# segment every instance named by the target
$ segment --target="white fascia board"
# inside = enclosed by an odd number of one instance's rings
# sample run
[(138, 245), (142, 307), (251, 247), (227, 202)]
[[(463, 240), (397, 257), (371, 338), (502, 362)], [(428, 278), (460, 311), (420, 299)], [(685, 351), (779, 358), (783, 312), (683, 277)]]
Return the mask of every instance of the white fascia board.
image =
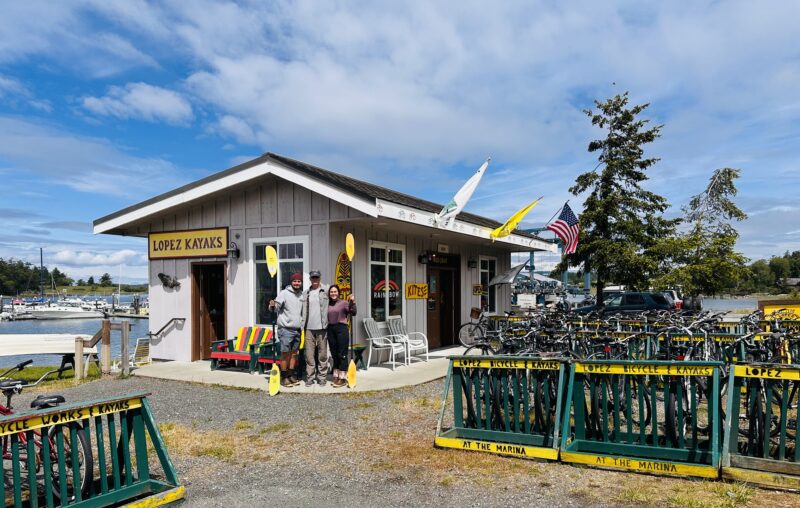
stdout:
[(376, 203), (371, 200), (355, 196), (340, 189), (321, 182), (301, 173), (269, 161), (257, 165), (164, 199), (142, 207), (120, 216), (94, 226), (93, 233), (98, 234), (103, 233), (180, 205), (185, 204), (242, 183), (270, 174), (301, 186), (311, 191), (322, 195), (373, 217), (377, 217)]
[[(379, 199), (377, 199), (377, 212), (379, 216), (428, 227), (434, 230), (445, 230), (487, 240), (491, 240), (490, 234), (493, 229), (458, 220), (451, 220), (447, 227), (438, 227), (434, 220), (434, 213), (423, 211), (415, 208)], [(556, 244), (514, 234), (494, 240), (497, 243), (516, 246), (526, 249), (532, 249), (557, 253), (559, 248)]]

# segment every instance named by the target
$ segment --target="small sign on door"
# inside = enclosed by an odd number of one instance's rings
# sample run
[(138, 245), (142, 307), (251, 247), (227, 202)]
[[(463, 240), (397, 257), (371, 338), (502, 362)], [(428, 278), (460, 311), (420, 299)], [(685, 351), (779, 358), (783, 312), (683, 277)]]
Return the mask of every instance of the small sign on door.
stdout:
[(472, 287), (472, 295), (475, 296), (482, 296), (488, 294), (483, 284), (474, 284)]

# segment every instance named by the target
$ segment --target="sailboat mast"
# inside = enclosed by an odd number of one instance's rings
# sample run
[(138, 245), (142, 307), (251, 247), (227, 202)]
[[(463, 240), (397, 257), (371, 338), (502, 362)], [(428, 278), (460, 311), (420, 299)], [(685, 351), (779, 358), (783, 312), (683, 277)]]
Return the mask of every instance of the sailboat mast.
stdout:
[(43, 255), (43, 248), (40, 247), (40, 297), (43, 301), (44, 297), (44, 278)]

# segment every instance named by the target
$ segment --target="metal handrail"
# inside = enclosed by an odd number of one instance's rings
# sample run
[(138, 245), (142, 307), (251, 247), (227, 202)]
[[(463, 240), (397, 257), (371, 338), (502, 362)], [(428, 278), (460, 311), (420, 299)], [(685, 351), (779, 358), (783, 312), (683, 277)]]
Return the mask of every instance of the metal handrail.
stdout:
[(186, 318), (179, 318), (173, 317), (155, 333), (149, 332), (147, 333), (148, 337), (155, 337), (159, 336), (162, 332), (174, 322), (180, 321), (181, 322), (185, 322)]

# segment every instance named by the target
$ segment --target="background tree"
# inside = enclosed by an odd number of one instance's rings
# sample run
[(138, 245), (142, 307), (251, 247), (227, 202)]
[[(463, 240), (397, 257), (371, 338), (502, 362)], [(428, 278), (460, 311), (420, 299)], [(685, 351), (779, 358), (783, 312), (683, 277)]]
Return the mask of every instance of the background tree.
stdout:
[(52, 270), (51, 275), (54, 282), (56, 286), (72, 286), (73, 280), (64, 273), (62, 272), (56, 267)]
[(93, 286), (96, 284), (95, 280), (93, 276), (90, 276), (87, 281), (87, 285), (92, 286)]
[(742, 254), (735, 251), (735, 244), (739, 235), (732, 222), (747, 219), (746, 214), (738, 208), (732, 199), (737, 193), (735, 181), (740, 176), (740, 170), (731, 168), (724, 168), (714, 171), (705, 190), (701, 193), (692, 197), (688, 205), (683, 209), (689, 230), (671, 240), (671, 260), (675, 266), (669, 273), (655, 281), (661, 286), (682, 286), (684, 294), (695, 297), (701, 294), (708, 295), (716, 295), (737, 286), (746, 273), (744, 264), (747, 260)]
[(100, 285), (103, 286), (111, 286), (112, 284), (112, 279), (109, 273), (104, 273), (100, 278)]
[(76, 283), (77, 286), (82, 286), (86, 285), (86, 281), (85, 281), (82, 279), (78, 279), (78, 281)]
[(579, 266), (585, 263), (596, 273), (598, 305), (602, 306), (604, 287), (609, 282), (644, 288), (648, 286), (651, 278), (658, 274), (663, 265), (662, 257), (665, 250), (659, 247), (661, 241), (673, 233), (678, 221), (664, 219), (663, 214), (668, 207), (667, 199), (643, 188), (642, 184), (648, 179), (646, 172), (659, 159), (644, 157), (644, 146), (659, 137), (661, 126), (648, 127), (649, 120), (638, 118), (649, 104), (629, 107), (628, 92), (602, 102), (594, 101), (598, 111), (585, 110), (593, 125), (607, 131), (605, 139), (591, 141), (588, 147), (589, 152), (599, 152), (597, 169), (578, 176), (570, 190), (575, 196), (589, 191), (584, 203), (584, 209), (579, 218), (581, 231), (576, 253), (565, 257), (556, 269), (563, 271), (569, 266)]

